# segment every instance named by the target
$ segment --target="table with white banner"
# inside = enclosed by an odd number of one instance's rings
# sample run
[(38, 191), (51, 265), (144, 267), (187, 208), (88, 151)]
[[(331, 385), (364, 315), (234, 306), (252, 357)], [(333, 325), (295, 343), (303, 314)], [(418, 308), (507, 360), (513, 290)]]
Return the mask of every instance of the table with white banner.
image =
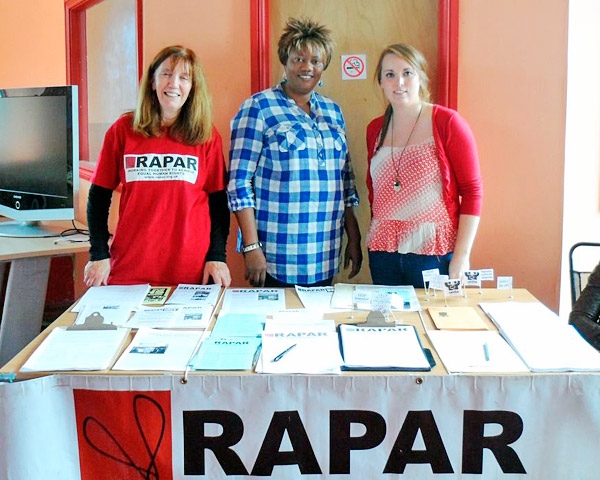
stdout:
[[(182, 383), (183, 372), (80, 372), (39, 375), (19, 372), (20, 367), (48, 333), (48, 328), (0, 371), (5, 377), (17, 373), (13, 383), (0, 383), (0, 479), (22, 479), (211, 479), (271, 478), (276, 479), (491, 479), (596, 480), (600, 467), (596, 446), (600, 436), (600, 373), (448, 374), (434, 350), (436, 365), (431, 372), (347, 372), (337, 375), (270, 375), (247, 372), (191, 372)], [(526, 290), (467, 289), (467, 296), (448, 299), (448, 305), (465, 306), (498, 301), (536, 301)], [(434, 328), (425, 307), (446, 305), (446, 299), (419, 291), (423, 322), (416, 312), (398, 314), (397, 320), (416, 325), (425, 348), (432, 348), (424, 329)], [(352, 320), (348, 314), (335, 314), (338, 322), (361, 322), (367, 313), (352, 312)], [(75, 314), (66, 311), (49, 329), (74, 322)], [(285, 292), (289, 308), (300, 304), (292, 289)]]

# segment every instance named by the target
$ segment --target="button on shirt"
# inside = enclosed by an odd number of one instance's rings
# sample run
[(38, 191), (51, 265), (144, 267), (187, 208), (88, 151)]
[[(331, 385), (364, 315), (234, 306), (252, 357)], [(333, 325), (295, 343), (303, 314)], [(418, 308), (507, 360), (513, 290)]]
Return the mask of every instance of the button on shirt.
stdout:
[(329, 99), (315, 92), (311, 93), (310, 106), (311, 114), (307, 114), (277, 86), (254, 95), (244, 102), (231, 124), (230, 177), (228, 188), (229, 206), (233, 212), (248, 208), (255, 208), (258, 234), (266, 256), (268, 274), (285, 283), (310, 284), (332, 278), (339, 268), (343, 228), (344, 208), (358, 205), (354, 175), (347, 148), (344, 119), (340, 107)]

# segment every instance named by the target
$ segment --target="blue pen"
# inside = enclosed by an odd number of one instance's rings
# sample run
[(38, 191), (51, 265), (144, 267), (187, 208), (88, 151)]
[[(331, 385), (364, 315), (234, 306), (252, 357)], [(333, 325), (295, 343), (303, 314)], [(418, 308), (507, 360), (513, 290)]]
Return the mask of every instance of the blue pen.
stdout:
[(294, 348), (298, 344), (293, 344), (287, 348), (272, 359), (271, 362), (277, 362), (281, 360), (285, 354), (286, 354)]
[(486, 341), (483, 345), (483, 347), (485, 359), (486, 362), (490, 361), (489, 347), (487, 342)]
[(0, 374), (0, 382), (12, 383), (17, 378), (16, 373), (12, 372), (8, 373), (4, 373)]
[(252, 365), (252, 367), (255, 367), (257, 363), (259, 358), (260, 358), (260, 354), (262, 349), (262, 345), (260, 343), (257, 348), (254, 355)]

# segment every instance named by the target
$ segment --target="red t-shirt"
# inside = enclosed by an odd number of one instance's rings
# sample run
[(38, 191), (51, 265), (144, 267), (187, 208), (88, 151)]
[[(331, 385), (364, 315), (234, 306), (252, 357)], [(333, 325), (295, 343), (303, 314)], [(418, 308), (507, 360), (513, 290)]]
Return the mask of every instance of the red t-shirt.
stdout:
[(108, 284), (128, 284), (149, 283), (153, 285), (176, 285), (182, 283), (200, 283), (210, 242), (210, 223), (208, 194), (225, 189), (226, 179), (221, 136), (213, 127), (212, 138), (203, 144), (192, 146), (183, 144), (169, 137), (147, 138), (132, 131), (132, 116), (126, 115), (116, 121), (107, 132), (91, 183), (113, 190), (122, 184), (118, 223), (111, 246), (111, 272)]

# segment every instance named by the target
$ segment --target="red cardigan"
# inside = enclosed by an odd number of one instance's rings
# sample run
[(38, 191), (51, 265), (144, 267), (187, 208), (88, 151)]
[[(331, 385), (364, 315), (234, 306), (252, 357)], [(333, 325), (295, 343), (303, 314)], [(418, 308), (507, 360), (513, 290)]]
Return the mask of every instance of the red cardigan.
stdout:
[[(440, 160), (440, 167), (442, 175), (443, 197), (448, 209), (450, 216), (457, 226), (460, 214), (480, 216), (482, 208), (483, 188), (476, 142), (473, 134), (465, 119), (454, 110), (438, 105), (433, 105), (432, 119), (434, 139)], [(383, 121), (383, 115), (371, 121), (367, 127), (366, 133), (368, 164), (366, 181), (369, 195), (369, 203), (373, 204), (373, 187), (370, 172), (371, 160), (375, 153), (376, 142), (381, 132)]]

